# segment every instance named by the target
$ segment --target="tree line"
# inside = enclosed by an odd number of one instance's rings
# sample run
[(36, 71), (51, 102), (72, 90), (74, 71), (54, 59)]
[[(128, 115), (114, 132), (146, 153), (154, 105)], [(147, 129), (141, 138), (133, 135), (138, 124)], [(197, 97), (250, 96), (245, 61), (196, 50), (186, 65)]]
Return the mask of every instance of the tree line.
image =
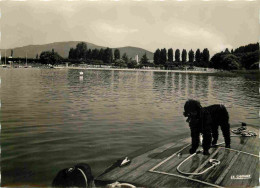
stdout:
[(83, 42), (81, 42), (77, 44), (75, 48), (70, 48), (68, 56), (68, 59), (66, 59), (62, 58), (59, 54), (52, 49), (52, 51), (44, 51), (39, 55), (41, 56), (36, 55), (36, 59), (37, 59), (43, 64), (52, 64), (50, 65), (60, 64), (64, 61), (70, 61), (76, 63), (81, 63), (97, 65), (107, 65), (120, 67), (137, 68), (141, 68), (144, 66), (153, 66), (153, 64), (150, 64), (146, 54), (143, 55), (139, 63), (135, 60), (133, 59), (128, 57), (126, 53), (124, 53), (121, 57), (120, 50), (115, 48), (114, 53), (111, 48), (91, 49), (87, 49), (87, 44)]
[(259, 42), (254, 44), (247, 44), (249, 45), (239, 47), (235, 49), (231, 49), (231, 52), (227, 47), (225, 50), (215, 54), (210, 60), (210, 56), (209, 51), (206, 47), (202, 52), (198, 48), (195, 53), (192, 49), (187, 53), (186, 49), (183, 49), (181, 53), (179, 49), (176, 49), (174, 53), (172, 48), (166, 50), (165, 48), (161, 49), (157, 49), (154, 53), (154, 65), (161, 65), (167, 68), (175, 66), (181, 66), (185, 65), (201, 67), (205, 67), (226, 70), (239, 70), (243, 69), (246, 70), (259, 69)]
[[(229, 70), (235, 70), (244, 69), (248, 70), (253, 69), (259, 69), (259, 43), (251, 44), (244, 46), (239, 47), (230, 51), (228, 48), (224, 51), (217, 53), (210, 59), (210, 55), (209, 51), (206, 47), (202, 52), (198, 48), (195, 53), (192, 49), (188, 51), (184, 48), (181, 52), (180, 49), (176, 49), (174, 52), (172, 48), (166, 50), (166, 48), (158, 49), (154, 52), (153, 61), (149, 60), (146, 54), (141, 57), (140, 62), (128, 57), (126, 53), (121, 56), (119, 48), (114, 50), (114, 51), (110, 48), (92, 49), (88, 49), (86, 43), (83, 42), (76, 44), (76, 48), (70, 48), (68, 58), (68, 60), (75, 60), (78, 62), (83, 62), (87, 64), (112, 65), (113, 66), (133, 68), (152, 67), (160, 66), (161, 67), (169, 68), (187, 65), (190, 66), (206, 67), (218, 69)], [(52, 48), (52, 51), (45, 51), (41, 53), (39, 57), (37, 53), (37, 60), (39, 58), (42, 63), (47, 64), (60, 64), (64, 59), (56, 52)]]
[(217, 69), (230, 70), (242, 70), (240, 69), (248, 70), (259, 69), (259, 43), (254, 43), (256, 44), (249, 44), (245, 46), (242, 46), (233, 50), (234, 49), (229, 50), (227, 47), (225, 51), (222, 51), (218, 53), (217, 53), (211, 58), (211, 62), (210, 67)]
[[(181, 53), (179, 49), (174, 50), (176, 51), (174, 53), (172, 48), (166, 50), (166, 48), (162, 48), (164, 49), (157, 49), (154, 53), (154, 63), (155, 65), (159, 65), (167, 67), (174, 66), (190, 65), (208, 67), (209, 65), (209, 60), (210, 56), (209, 51), (206, 47), (201, 53), (200, 49), (197, 49), (195, 53), (194, 52), (191, 48), (187, 54), (187, 50), (185, 49), (183, 49)], [(187, 58), (188, 56), (188, 60)]]
[(105, 64), (111, 64), (113, 60), (113, 54), (112, 49), (108, 48), (104, 49), (103, 48), (99, 50), (100, 49), (94, 49), (92, 50), (87, 48), (87, 44), (82, 42), (76, 45), (76, 48), (70, 48), (68, 59), (85, 60), (87, 60), (89, 63), (91, 59), (96, 61), (96, 63), (99, 62)]
[(70, 49), (68, 59), (72, 59), (83, 60), (88, 64), (92, 64), (109, 65), (120, 67), (136, 68), (140, 68), (146, 65), (146, 66), (150, 65), (146, 54), (143, 55), (141, 59), (139, 64), (133, 59), (128, 57), (126, 53), (124, 53), (121, 57), (120, 50), (115, 48), (114, 53), (111, 48), (102, 49), (104, 48), (98, 49), (88, 49), (86, 43), (81, 42), (76, 45), (76, 48), (72, 48)]

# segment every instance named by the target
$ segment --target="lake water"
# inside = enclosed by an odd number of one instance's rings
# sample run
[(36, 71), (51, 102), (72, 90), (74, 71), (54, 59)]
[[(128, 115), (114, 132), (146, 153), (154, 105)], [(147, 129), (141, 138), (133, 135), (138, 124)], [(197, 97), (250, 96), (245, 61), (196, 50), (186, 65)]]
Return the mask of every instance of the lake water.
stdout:
[[(229, 111), (231, 124), (242, 121), (259, 126), (259, 118), (258, 111), (260, 106), (259, 89), (259, 78), (241, 76), (237, 77), (230, 77), (208, 76), (201, 74), (191, 74), (179, 73), (100, 70), (33, 69), (0, 69), (1, 85), (1, 179), (1, 186), (16, 186), (20, 185), (43, 186), (49, 186), (58, 171), (80, 162), (89, 163), (95, 176), (101, 172), (115, 160), (132, 152), (153, 143), (184, 133), (189, 134), (189, 128), (182, 114), (185, 101), (191, 98), (200, 100), (203, 106), (218, 103), (225, 104)], [(80, 78), (79, 71), (84, 71), (84, 76)]]

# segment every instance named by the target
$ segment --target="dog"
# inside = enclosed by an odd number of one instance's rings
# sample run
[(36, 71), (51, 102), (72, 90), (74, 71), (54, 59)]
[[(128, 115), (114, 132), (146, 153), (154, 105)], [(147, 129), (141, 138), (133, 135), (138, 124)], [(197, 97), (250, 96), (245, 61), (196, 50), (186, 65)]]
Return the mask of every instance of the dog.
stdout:
[(199, 145), (199, 137), (201, 132), (203, 135), (203, 141), (202, 145), (203, 149), (203, 154), (209, 155), (208, 149), (212, 146), (216, 146), (219, 134), (218, 133), (218, 127), (220, 126), (224, 137), (226, 148), (230, 148), (231, 141), (230, 136), (230, 132), (229, 115), (227, 110), (224, 105), (218, 104), (211, 105), (207, 107), (202, 107), (199, 101), (193, 100), (191, 99), (185, 102), (183, 116), (188, 117), (187, 121), (191, 130), (192, 146), (190, 150), (190, 154), (195, 153)]

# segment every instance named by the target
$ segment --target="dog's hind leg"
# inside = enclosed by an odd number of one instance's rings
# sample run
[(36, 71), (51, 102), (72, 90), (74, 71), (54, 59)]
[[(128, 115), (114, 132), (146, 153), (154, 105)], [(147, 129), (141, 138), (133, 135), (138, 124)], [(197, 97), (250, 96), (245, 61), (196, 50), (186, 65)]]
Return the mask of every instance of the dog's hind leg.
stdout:
[(227, 121), (226, 123), (222, 123), (221, 126), (221, 128), (225, 142), (226, 147), (230, 148), (231, 141), (230, 136), (230, 125)]
[(213, 137), (212, 146), (213, 146), (217, 144), (218, 136), (219, 136), (218, 129), (218, 125), (217, 124), (213, 124), (212, 127), (212, 139)]

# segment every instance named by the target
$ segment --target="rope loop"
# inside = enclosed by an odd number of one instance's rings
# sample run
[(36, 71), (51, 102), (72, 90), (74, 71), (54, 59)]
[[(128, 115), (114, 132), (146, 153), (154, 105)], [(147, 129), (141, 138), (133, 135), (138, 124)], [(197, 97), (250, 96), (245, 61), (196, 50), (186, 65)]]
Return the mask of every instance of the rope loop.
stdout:
[(237, 135), (239, 135), (243, 137), (248, 137), (257, 136), (257, 133), (253, 132), (254, 131), (247, 130), (246, 124), (244, 123), (242, 123), (241, 127), (239, 127), (236, 129), (231, 130), (231, 132)]
[(181, 165), (187, 161), (189, 159), (201, 152), (201, 151), (198, 152), (193, 154), (189, 156), (177, 166), (177, 171), (182, 174), (189, 175), (201, 175), (210, 170), (210, 169), (215, 167), (220, 164), (220, 161), (216, 159), (210, 159), (209, 162), (211, 165), (211, 166), (204, 170), (204, 171), (196, 173), (183, 172), (179, 169)]

